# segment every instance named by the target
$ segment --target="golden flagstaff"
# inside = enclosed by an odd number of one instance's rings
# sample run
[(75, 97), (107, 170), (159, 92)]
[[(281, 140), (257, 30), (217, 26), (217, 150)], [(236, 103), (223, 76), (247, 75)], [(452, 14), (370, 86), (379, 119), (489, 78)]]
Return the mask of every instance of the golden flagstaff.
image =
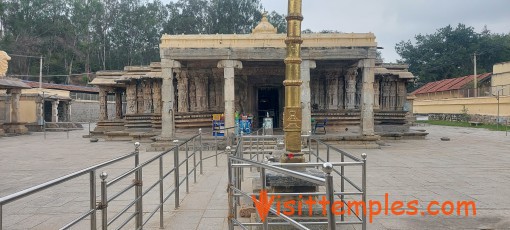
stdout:
[(285, 140), (286, 152), (288, 154), (299, 153), (301, 150), (301, 129), (302, 125), (301, 92), (300, 90), (302, 82), (300, 79), (301, 73), (301, 45), (303, 41), (301, 37), (301, 23), (303, 19), (302, 12), (302, 0), (289, 0), (288, 3), (287, 30), (287, 37), (285, 41), (287, 48), (287, 54), (285, 60), (286, 67), (284, 84), (285, 88), (285, 98), (284, 121)]

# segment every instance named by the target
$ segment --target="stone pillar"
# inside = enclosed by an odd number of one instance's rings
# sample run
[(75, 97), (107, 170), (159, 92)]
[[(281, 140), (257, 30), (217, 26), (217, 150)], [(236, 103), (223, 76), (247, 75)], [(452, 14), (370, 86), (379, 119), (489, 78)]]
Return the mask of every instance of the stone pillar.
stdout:
[(404, 111), (403, 110), (407, 95), (406, 84), (403, 79), (398, 79), (396, 83), (397, 83), (397, 97), (396, 110), (400, 111)]
[(362, 105), (362, 101), (361, 96), (362, 98), (363, 84), (363, 80), (361, 78), (357, 78), (356, 81), (356, 99), (355, 108), (357, 109), (361, 109)]
[(209, 104), (208, 107), (209, 111), (217, 111), (216, 91), (216, 89), (215, 78), (213, 74), (209, 74), (207, 77), (207, 83), (206, 87), (208, 94), (208, 100)]
[(312, 60), (304, 60), (301, 64), (301, 79), (302, 83), (301, 88), (301, 93), (302, 115), (302, 134), (308, 134), (309, 131), (311, 131), (311, 101), (310, 78), (310, 69), (316, 68), (316, 62)]
[(174, 118), (175, 114), (173, 109), (174, 107), (174, 102), (175, 98), (173, 85), (174, 69), (177, 69), (181, 67), (181, 65), (178, 61), (167, 59), (162, 59), (161, 65), (162, 67), (162, 80), (163, 78), (162, 87), (162, 126), (161, 139), (172, 139), (175, 135), (175, 123)]
[(10, 90), (11, 94), (11, 109), (12, 107), (11, 114), (11, 123), (18, 123), (19, 119), (19, 104), (21, 93), (21, 89), (12, 89)]
[(145, 113), (145, 109), (144, 104), (145, 104), (143, 84), (141, 80), (137, 80), (136, 82), (136, 86), (137, 106), (137, 114)]
[(223, 73), (219, 73), (215, 70), (213, 70), (214, 80), (215, 87), (216, 105), (218, 111), (223, 111), (225, 103), (224, 102), (224, 82)]
[(154, 113), (157, 114), (161, 114), (162, 101), (162, 97), (161, 92), (162, 94), (161, 87), (161, 80), (159, 79), (154, 79), (153, 86), (153, 101)]
[(66, 104), (66, 120), (67, 122), (71, 122), (71, 118), (72, 106), (71, 107), (72, 101), (68, 101)]
[(137, 113), (137, 100), (136, 81), (132, 81), (127, 85), (126, 90), (126, 101), (127, 105), (126, 112), (127, 115), (132, 115)]
[(390, 86), (391, 84), (388, 78), (386, 77), (384, 78), (383, 78), (381, 82), (382, 86), (382, 98), (380, 108), (383, 110), (389, 110), (390, 106)]
[(189, 101), (189, 111), (197, 111), (197, 100), (196, 93), (197, 89), (196, 86), (197, 84), (195, 76), (196, 73), (190, 71), (188, 72), (189, 78)]
[(204, 72), (200, 72), (195, 76), (196, 92), (196, 101), (197, 107), (196, 111), (198, 111), (203, 112), (208, 110), (208, 102), (207, 89), (208, 77)]
[(365, 59), (360, 62), (362, 69), (362, 83), (361, 108), (361, 129), (362, 135), (366, 136), (370, 136), (374, 135), (374, 113), (373, 108), (374, 104), (373, 99), (374, 101), (374, 77), (375, 59)]
[(357, 68), (353, 68), (349, 69), (345, 77), (346, 92), (345, 109), (346, 109), (350, 110), (355, 109), (355, 105), (356, 101), (355, 102), (356, 96), (356, 84)]
[(380, 102), (379, 104), (380, 98), (380, 79), (376, 78), (374, 81), (374, 109), (376, 110), (380, 109)]
[[(99, 121), (104, 121), (108, 120), (108, 116), (107, 101), (108, 92), (106, 88), (100, 87), (99, 92), (99, 110), (100, 112), (99, 117)], [(55, 109), (52, 103), (52, 112), (54, 108)]]
[(5, 99), (5, 123), (10, 123), (11, 121), (11, 100), (12, 96), (10, 94), (10, 90), (8, 90), (7, 93), (8, 94)]
[(189, 93), (188, 88), (189, 84), (188, 79), (188, 72), (182, 69), (180, 73), (177, 77), (178, 85), (177, 83), (178, 91), (178, 112), (185, 113), (185, 112), (189, 112)]
[(224, 95), (225, 113), (224, 111), (225, 117), (225, 127), (227, 128), (234, 127), (235, 123), (234, 119), (235, 107), (235, 82), (234, 84), (235, 78), (235, 68), (241, 69), (243, 64), (239, 61), (233, 60), (223, 60), (218, 63), (218, 68), (224, 68), (224, 80), (225, 78), (224, 87)]
[(338, 77), (334, 71), (332, 72), (327, 72), (326, 75), (326, 95), (327, 99), (326, 101), (327, 105), (327, 109), (332, 110), (337, 110), (338, 108)]
[(115, 119), (122, 119), (122, 93), (121, 89), (116, 89), (115, 92), (115, 107), (116, 105), (115, 114)]
[(397, 107), (397, 82), (393, 78), (390, 82), (390, 110), (395, 111)]
[(44, 100), (41, 95), (41, 97), (36, 98), (36, 116), (38, 126), (43, 124), (44, 104)]
[(338, 100), (338, 104), (337, 108), (340, 109), (344, 109), (345, 99), (345, 81), (344, 77), (341, 76), (338, 80), (338, 88), (337, 86), (338, 94), (337, 92), (338, 96), (337, 102)]
[[(58, 117), (58, 106), (60, 102), (59, 100), (54, 100), (56, 101), (52, 101), (52, 117), (51, 121), (54, 122), (59, 122)], [(107, 117), (106, 118), (107, 120)]]
[(143, 113), (145, 114), (149, 114), (153, 113), (153, 99), (152, 94), (153, 96), (152, 89), (152, 79), (144, 79), (141, 86), (142, 88), (144, 101), (143, 106)]

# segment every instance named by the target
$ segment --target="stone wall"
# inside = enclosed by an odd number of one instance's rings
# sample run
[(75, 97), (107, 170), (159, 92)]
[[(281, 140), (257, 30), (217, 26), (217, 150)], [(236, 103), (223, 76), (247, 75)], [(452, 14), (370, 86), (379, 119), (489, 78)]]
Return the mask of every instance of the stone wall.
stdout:
[[(99, 101), (86, 101), (78, 100), (72, 102), (71, 107), (71, 121), (76, 122), (87, 122), (91, 121), (95, 122), (98, 121), (99, 115)], [(111, 118), (115, 117), (115, 102), (108, 102), (108, 117)]]
[[(468, 114), (456, 114), (438, 113), (434, 113), (432, 114), (416, 114), (414, 115), (421, 116), (428, 116), (429, 120), (435, 120), (456, 121), (472, 121), (481, 122), (485, 124), (496, 124), (498, 118), (497, 116), (487, 115), (482, 115), (476, 114), (472, 115)], [(510, 121), (510, 117), (508, 116), (500, 116), (499, 120), (501, 125), (502, 124), (506, 123), (506, 121)]]

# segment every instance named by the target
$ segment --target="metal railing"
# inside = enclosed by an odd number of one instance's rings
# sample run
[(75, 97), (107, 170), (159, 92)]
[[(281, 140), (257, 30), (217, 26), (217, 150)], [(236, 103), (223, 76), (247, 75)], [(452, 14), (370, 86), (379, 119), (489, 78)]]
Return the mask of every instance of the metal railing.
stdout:
[(217, 168), (218, 164), (219, 146), (219, 140), (217, 139), (222, 139), (220, 140), (221, 142), (224, 138), (227, 146), (233, 144), (235, 140), (235, 134), (232, 130), (236, 127), (229, 127), (227, 128), (213, 129), (213, 132), (223, 131), (224, 132), (224, 136), (222, 136), (214, 135), (214, 132), (213, 134), (214, 138), (215, 146), (215, 165)]
[[(193, 182), (196, 183), (197, 179), (197, 172), (203, 175), (203, 160), (211, 158), (214, 156), (203, 157), (202, 144), (202, 132), (200, 128), (198, 134), (184, 141), (174, 141), (175, 146), (169, 150), (159, 154), (140, 164), (139, 153), (139, 143), (135, 143), (135, 151), (129, 154), (114, 159), (79, 171), (24, 190), (4, 197), (0, 198), (0, 230), (2, 230), (2, 207), (12, 202), (53, 187), (57, 185), (74, 179), (83, 175), (89, 174), (89, 199), (90, 207), (82, 214), (63, 226), (61, 229), (69, 229), (88, 218), (90, 218), (90, 229), (97, 229), (98, 225), (97, 211), (101, 211), (100, 222), (101, 229), (108, 229), (112, 224), (120, 222), (122, 216), (124, 219), (114, 229), (120, 229), (127, 225), (130, 221), (135, 220), (135, 229), (142, 229), (153, 217), (159, 210), (159, 227), (163, 229), (163, 218), (164, 212), (163, 205), (173, 194), (175, 201), (175, 209), (179, 208), (180, 202), (180, 193), (181, 187), (184, 183), (187, 194), (189, 191), (189, 184), (190, 176), (193, 175)], [(105, 172), (100, 173), (100, 191), (99, 202), (97, 202), (96, 173), (102, 168), (116, 164), (116, 163), (134, 157), (134, 167), (112, 179), (107, 181), (109, 175)], [(151, 191), (155, 190), (155, 188), (159, 188), (159, 201), (156, 207), (144, 216), (144, 197)], [(111, 202), (125, 200), (118, 200), (121, 196), (126, 194), (129, 190), (135, 190), (135, 196), (119, 211), (115, 213), (110, 213), (108, 207)], [(154, 183), (146, 185), (144, 183), (143, 171), (152, 164), (157, 162), (158, 178)], [(113, 186), (129, 179), (128, 186), (119, 188), (117, 193), (109, 194), (112, 190)], [(173, 173), (173, 185), (165, 191), (164, 179), (169, 177)], [(173, 166), (169, 168), (165, 168), (163, 162), (166, 157), (173, 157)], [(180, 159), (179, 154), (185, 151), (185, 159)], [(185, 170), (185, 177), (180, 176), (180, 170)], [(127, 212), (134, 207), (134, 212), (130, 213)], [(217, 153), (215, 155), (224, 153), (225, 152)], [(184, 151), (179, 149), (184, 147)]]
[(90, 209), (86, 211), (83, 215), (77, 218), (76, 220), (82, 220), (90, 216), (90, 225), (91, 229), (96, 229), (96, 209), (97, 211), (96, 202), (96, 174), (97, 170), (105, 167), (125, 160), (134, 157), (136, 163), (139, 156), (138, 150), (134, 152), (94, 166), (69, 174), (47, 182), (4, 197), (0, 198), (0, 230), (3, 229), (2, 219), (3, 215), (2, 214), (3, 206), (15, 201), (50, 188), (60, 184), (74, 179), (83, 175), (89, 174), (89, 197)]
[[(366, 172), (367, 168), (366, 163), (366, 159), (367, 155), (365, 153), (361, 154), (361, 158), (357, 157), (316, 138), (310, 136), (308, 144), (309, 152), (309, 161), (312, 162), (312, 156), (314, 156), (317, 163), (324, 162), (329, 162), (333, 154), (340, 155), (340, 162), (344, 163), (340, 166), (340, 170), (333, 168), (332, 172), (336, 173), (340, 178), (340, 194), (335, 194), (345, 206), (349, 204), (346, 203), (346, 196), (361, 196), (362, 203), (366, 205)], [(355, 165), (361, 165), (361, 185), (357, 184), (353, 180), (346, 176), (346, 166), (353, 166)], [(360, 222), (351, 222), (354, 224), (361, 224), (363, 229), (365, 230), (367, 225), (366, 216), (366, 210), (363, 209), (362, 217), (354, 212), (356, 217)], [(354, 190), (354, 192), (346, 192), (347, 185), (350, 185)], [(321, 147), (326, 150), (325, 154), (321, 158)], [(341, 222), (345, 221), (345, 214), (343, 213), (340, 218)], [(315, 144), (311, 143), (315, 142)]]
[[(48, 128), (47, 125), (52, 125), (50, 124), (57, 125), (57, 126), (61, 124), (65, 125), (70, 126), (76, 123), (77, 122), (49, 122), (43, 121), (42, 127), (44, 134), (44, 139), (46, 139), (47, 133), (47, 131), (65, 131), (67, 135), (67, 139), (69, 139), (69, 132), (73, 130), (83, 130), (83, 128), (62, 127), (52, 128)], [(89, 126), (90, 128), (90, 124), (89, 122)], [(89, 130), (89, 134), (90, 136), (90, 132)]]
[[(345, 215), (344, 206), (351, 208), (346, 201), (346, 196), (360, 196), (363, 204), (366, 204), (366, 154), (362, 154), (361, 158), (356, 157), (346, 152), (325, 143), (308, 135), (302, 135), (305, 148), (302, 152), (309, 155), (309, 163), (268, 163), (261, 162), (260, 154), (264, 160), (268, 154), (268, 149), (264, 146), (258, 143), (262, 140), (263, 144), (268, 140), (276, 140), (276, 145), (283, 145), (283, 136), (279, 135), (263, 136), (251, 136), (241, 136), (237, 143), (236, 149), (232, 150), (228, 145), (225, 152), (229, 153), (228, 162), (228, 176), (229, 214), (228, 218), (229, 229), (233, 230), (236, 226), (246, 230), (250, 226), (261, 226), (265, 230), (271, 225), (291, 225), (298, 229), (309, 229), (305, 226), (312, 225), (327, 225), (329, 229), (335, 229), (337, 225), (345, 225), (360, 224), (364, 230), (366, 229), (366, 209), (362, 209), (362, 213), (358, 213), (351, 209), (357, 219), (357, 221), (345, 221)], [(267, 193), (267, 195), (276, 196), (296, 196), (303, 195), (314, 196), (325, 195), (329, 202), (327, 216), (329, 221), (307, 222), (299, 222), (290, 217), (281, 213), (277, 214), (286, 222), (268, 222), (266, 217), (264, 221), (255, 223), (244, 223), (238, 220), (238, 213), (237, 209), (240, 205), (240, 197), (247, 197), (253, 204), (252, 196), (258, 196), (259, 194), (245, 192), (241, 190), (244, 179), (243, 168), (250, 168), (257, 167), (260, 171), (261, 190), (266, 190), (266, 171), (272, 171), (313, 183), (319, 186), (325, 186), (325, 192), (319, 192)], [(325, 174), (325, 178), (321, 178), (289, 169), (293, 167), (321, 167)], [(354, 181), (345, 175), (345, 167), (351, 167), (354, 166), (361, 166), (361, 185), (357, 185)], [(334, 211), (335, 195), (343, 204), (341, 211), (340, 221), (337, 221)], [(340, 177), (340, 191), (335, 191), (332, 172), (336, 174)], [(331, 162), (331, 157), (336, 152), (340, 157), (340, 162)], [(320, 151), (321, 147), (326, 149), (325, 159), (320, 157)], [(345, 184), (346, 182), (354, 187), (354, 191), (347, 191)], [(277, 211), (273, 208), (269, 208), (269, 212), (276, 215)], [(253, 152), (253, 139), (257, 142), (255, 146), (257, 150)], [(315, 162), (312, 162), (312, 156), (315, 156)], [(248, 160), (243, 156), (249, 155)], [(312, 147), (313, 142), (316, 148)], [(245, 147), (248, 142), (250, 144)], [(350, 160), (346, 162), (346, 158)]]

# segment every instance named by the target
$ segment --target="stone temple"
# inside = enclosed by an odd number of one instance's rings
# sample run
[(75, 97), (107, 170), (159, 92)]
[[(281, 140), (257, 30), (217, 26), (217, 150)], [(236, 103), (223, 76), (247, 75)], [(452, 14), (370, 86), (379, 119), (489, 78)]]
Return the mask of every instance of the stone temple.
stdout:
[[(172, 140), (175, 136), (176, 130), (188, 128), (211, 127), (212, 114), (224, 114), (226, 127), (234, 127), (234, 111), (253, 114), (255, 128), (261, 126), (262, 118), (269, 114), (274, 120), (274, 128), (282, 128), (283, 121), (285, 65), (283, 61), (286, 55), (285, 34), (278, 34), (265, 16), (250, 34), (180, 35), (162, 35), (160, 49), (161, 62), (153, 63), (149, 66), (127, 66), (123, 71), (99, 71), (92, 83), (100, 87), (100, 120), (93, 134), (111, 140), (150, 140), (157, 136), (159, 140)], [(373, 33), (313, 33), (303, 34), (301, 78), (302, 124), (304, 134), (312, 130), (312, 118), (318, 122), (328, 118), (327, 131), (336, 140), (374, 141), (389, 132), (407, 133), (407, 83), (415, 78), (404, 65), (376, 63), (377, 42)], [(107, 117), (107, 94), (116, 94), (116, 117)]]

